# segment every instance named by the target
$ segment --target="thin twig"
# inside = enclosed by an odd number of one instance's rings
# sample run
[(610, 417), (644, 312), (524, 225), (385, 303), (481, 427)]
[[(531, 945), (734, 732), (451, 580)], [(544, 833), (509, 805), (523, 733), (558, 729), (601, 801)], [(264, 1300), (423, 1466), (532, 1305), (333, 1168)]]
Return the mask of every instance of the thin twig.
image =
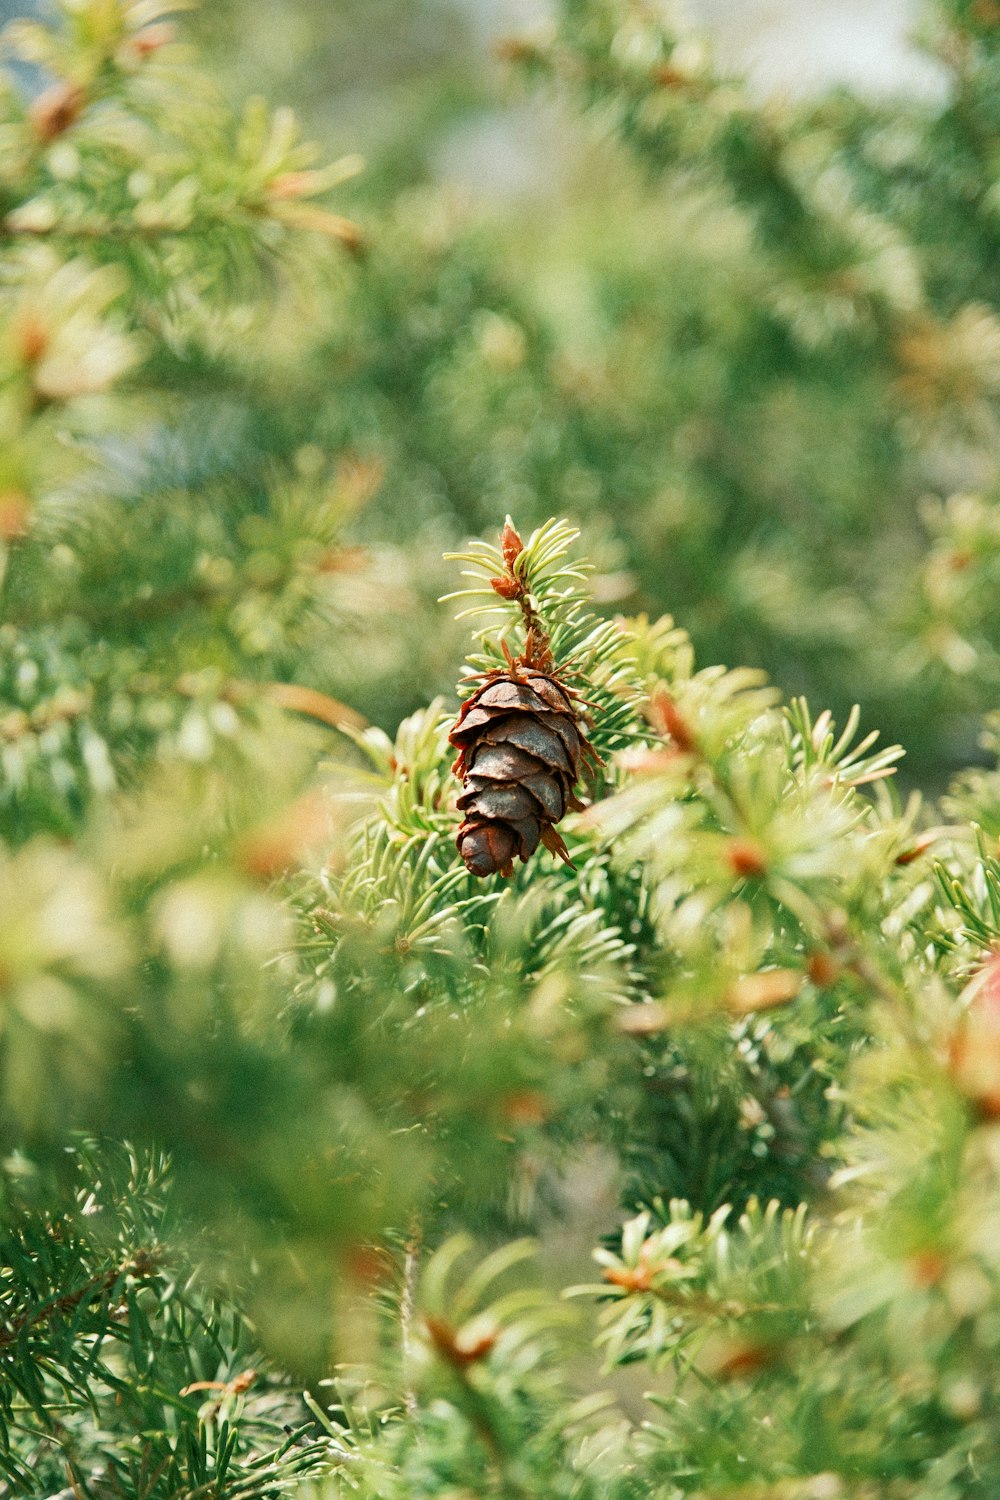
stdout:
[(6, 1328), (0, 1329), (0, 1349), (15, 1343), (25, 1330), (36, 1326), (57, 1313), (72, 1311), (83, 1302), (109, 1291), (123, 1274), (128, 1272), (132, 1264), (131, 1258), (128, 1262), (93, 1277), (80, 1289), (49, 1300), (39, 1306), (24, 1313)]
[(416, 1303), (416, 1286), (419, 1270), (419, 1261), (422, 1238), (422, 1227), (418, 1217), (414, 1215), (404, 1251), (403, 1283), (400, 1300), (401, 1349), (404, 1379), (404, 1406), (408, 1416), (414, 1419), (417, 1411), (417, 1400), (415, 1392), (408, 1377), (413, 1365), (413, 1326)]

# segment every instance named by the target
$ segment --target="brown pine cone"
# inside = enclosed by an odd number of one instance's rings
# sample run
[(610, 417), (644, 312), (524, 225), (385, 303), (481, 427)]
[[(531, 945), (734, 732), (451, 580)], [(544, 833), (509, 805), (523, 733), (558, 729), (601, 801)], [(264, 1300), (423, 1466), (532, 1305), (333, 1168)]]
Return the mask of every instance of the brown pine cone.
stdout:
[(448, 740), (460, 750), (453, 770), (464, 782), (457, 806), (466, 814), (457, 834), (457, 846), (470, 873), (481, 876), (495, 873), (511, 876), (516, 855), (526, 862), (540, 842), (569, 863), (566, 846), (554, 827), (567, 810), (582, 807), (572, 791), (586, 766), (601, 764), (582, 729), (583, 716), (573, 701), (578, 695), (535, 667), (516, 662), (507, 669), (487, 673), (482, 684), (465, 702)]

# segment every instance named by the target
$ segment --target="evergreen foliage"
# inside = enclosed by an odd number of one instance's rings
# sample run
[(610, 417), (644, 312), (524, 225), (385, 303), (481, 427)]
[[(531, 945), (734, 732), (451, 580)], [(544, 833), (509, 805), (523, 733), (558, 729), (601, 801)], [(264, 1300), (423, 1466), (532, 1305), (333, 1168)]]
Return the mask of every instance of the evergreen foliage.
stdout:
[[(673, 300), (647, 339), (624, 292), (609, 345), (647, 351), (620, 387), (611, 362), (593, 394), (558, 376), (556, 336), (508, 291), (480, 236), (440, 236), (400, 198), (372, 251), (341, 208), (354, 159), (321, 166), (286, 111), (229, 110), (152, 0), (62, 0), (58, 24), (10, 27), (7, 53), (45, 73), (30, 102), (12, 75), (0, 100), (0, 610), (0, 1496), (157, 1500), (371, 1497), (793, 1500), (992, 1500), (1000, 1488), (1000, 779), (997, 724), (937, 807), (894, 786), (901, 753), (867, 728), (869, 708), (835, 714), (773, 688), (761, 667), (706, 666), (670, 616), (608, 617), (608, 563), (624, 545), (652, 603), (674, 596), (712, 641), (705, 581), (787, 671), (844, 691), (846, 663), (897, 714), (981, 703), (995, 677), (993, 468), (996, 337), (991, 134), (998, 12), (983, 1), (940, 6), (930, 39), (953, 73), (953, 101), (936, 112), (835, 100), (782, 112), (752, 101), (642, 5), (567, 0), (554, 36), (508, 50), (582, 95), (659, 182), (679, 182), (733, 232), (681, 326)], [(522, 599), (491, 585), (510, 566), (593, 723), (586, 809), (563, 820), (570, 867), (541, 852), (506, 880), (469, 874), (455, 845), (454, 706), (438, 696), (386, 731), (398, 708), (460, 672), (454, 641), (473, 624), (466, 687), (526, 648)], [(512, 562), (489, 540), (428, 563), (430, 542), (497, 527), (512, 495), (535, 526)], [(608, 1180), (590, 1280), (564, 1247), (592, 1177)], [(942, 472), (979, 473), (981, 490), (929, 503), (930, 554), (921, 563), (913, 496)], [(445, 571), (459, 586), (457, 627), (429, 602)], [(806, 514), (814, 551), (791, 561), (787, 537)], [(604, 573), (592, 562), (567, 509), (587, 516)], [(634, 478), (635, 510), (604, 513)]]

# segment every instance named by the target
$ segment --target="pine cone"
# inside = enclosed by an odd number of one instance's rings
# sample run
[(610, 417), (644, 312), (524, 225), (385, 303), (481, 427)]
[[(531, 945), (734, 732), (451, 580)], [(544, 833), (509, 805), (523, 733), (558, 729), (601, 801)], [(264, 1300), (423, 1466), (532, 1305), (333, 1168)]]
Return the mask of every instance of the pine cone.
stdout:
[(460, 752), (453, 768), (464, 784), (457, 806), (466, 814), (457, 835), (458, 850), (472, 875), (513, 874), (513, 860), (518, 854), (524, 863), (541, 843), (569, 863), (565, 844), (554, 827), (567, 810), (582, 807), (572, 792), (586, 765), (601, 764), (581, 729), (582, 715), (572, 700), (578, 695), (538, 668), (517, 662), (507, 670), (492, 671), (464, 704), (448, 739)]

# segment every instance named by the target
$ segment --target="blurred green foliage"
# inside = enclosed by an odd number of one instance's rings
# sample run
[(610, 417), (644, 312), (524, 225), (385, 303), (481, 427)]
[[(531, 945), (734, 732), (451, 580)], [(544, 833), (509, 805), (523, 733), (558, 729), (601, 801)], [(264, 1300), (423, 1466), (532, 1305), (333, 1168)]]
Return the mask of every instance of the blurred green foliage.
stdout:
[[(284, 337), (296, 384), (248, 425), (256, 441), (355, 449), (385, 466), (378, 501), (358, 523), (364, 536), (408, 548), (432, 574), (440, 546), (510, 510), (529, 525), (566, 511), (601, 539), (608, 603), (680, 616), (704, 658), (755, 662), (791, 692), (805, 691), (844, 714), (855, 699), (908, 746), (911, 774), (935, 781), (974, 756), (978, 716), (990, 706), (997, 679), (997, 640), (980, 600), (995, 562), (988, 522), (971, 519), (970, 504), (992, 508), (996, 430), (995, 210), (980, 190), (990, 126), (991, 26), (975, 14), (951, 26), (944, 9), (929, 16), (924, 39), (952, 86), (951, 100), (871, 102), (841, 95), (798, 103), (758, 102), (713, 69), (710, 50), (673, 30), (655, 5), (563, 6), (563, 16), (490, 53), (503, 20), (469, 8), (423, 3), (360, 9), (298, 2), (261, 4), (250, 27), (241, 6), (217, 5), (195, 22), (236, 91), (266, 75), (301, 101), (310, 124), (341, 150), (362, 150), (368, 166), (344, 197), (369, 229), (370, 250), (331, 307), (323, 298), (297, 341)], [(447, 683), (432, 647), (416, 677), (410, 640), (408, 685), (385, 683), (384, 725)]]
[[(950, 80), (945, 102), (760, 101), (642, 0), (564, 0), (545, 27), (487, 60), (481, 16), (443, 4), (213, 6), (187, 22), (158, 0), (63, 0), (43, 23), (9, 27), (0, 111), (0, 1293), (0, 1494), (158, 1500), (273, 1496), (710, 1496), (744, 1500), (993, 1500), (997, 1490), (1000, 799), (995, 722), (975, 747), (997, 681), (997, 525), (996, 66), (1000, 11), (992, 0), (934, 6), (925, 36)], [(571, 867), (537, 854), (508, 880), (472, 878), (459, 857), (450, 729), (461, 660), (488, 671), (525, 647), (520, 607), (490, 585), (505, 566), (491, 536), (510, 509), (524, 532), (518, 567), (562, 672), (585, 697), (601, 762), (565, 830)], [(455, 190), (452, 164), (529, 129), (541, 140), (518, 194)], [(557, 1246), (581, 1216), (581, 1169), (608, 1181), (596, 1211), (600, 1281), (583, 1287)], [(936, 791), (956, 758), (979, 756), (937, 806), (893, 790), (900, 752), (866, 728), (875, 714), (909, 741), (908, 777)], [(297, 96), (320, 148), (304, 141), (292, 110), (242, 98), (264, 76)], [(649, 1390), (595, 1394), (594, 1341), (613, 1379), (639, 1365)], [(532, 1285), (522, 1233), (540, 1231), (549, 1287)], [(435, 598), (466, 583), (456, 621)]]

